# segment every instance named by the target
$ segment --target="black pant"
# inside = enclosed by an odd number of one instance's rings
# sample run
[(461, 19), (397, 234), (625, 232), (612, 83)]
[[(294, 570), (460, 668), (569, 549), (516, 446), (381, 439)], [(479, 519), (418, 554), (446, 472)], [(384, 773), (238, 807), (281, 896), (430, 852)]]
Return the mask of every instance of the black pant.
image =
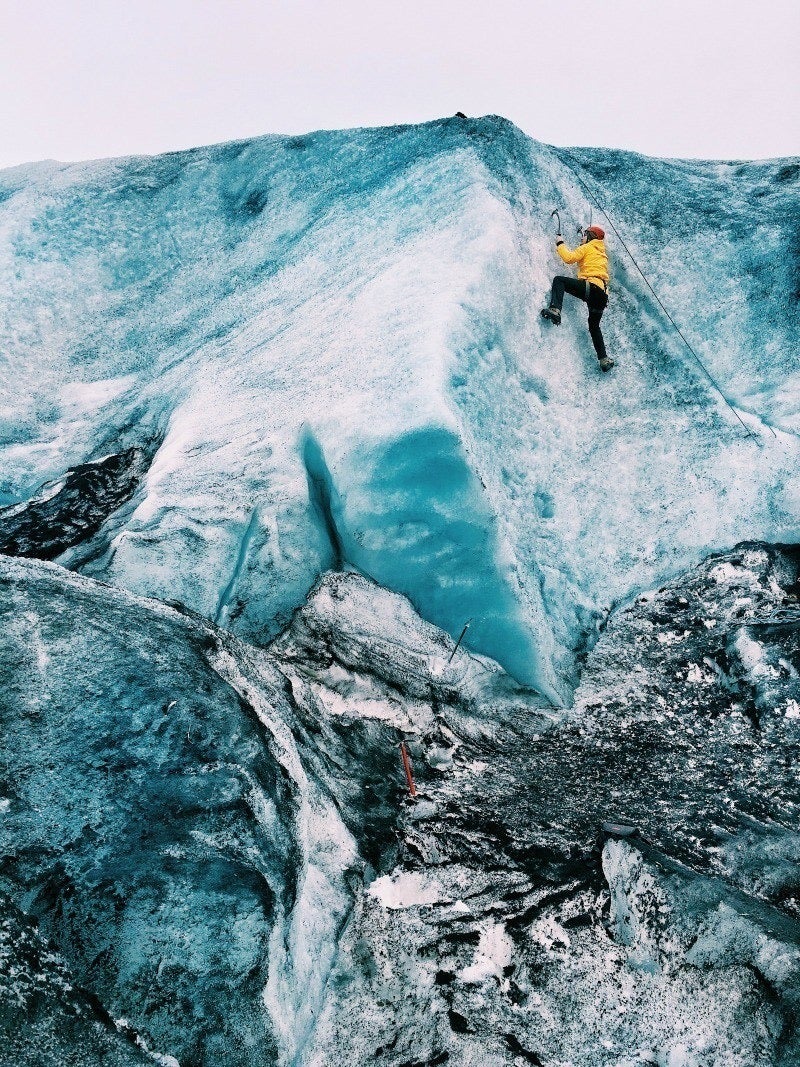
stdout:
[(553, 279), (550, 306), (561, 311), (565, 291), (566, 292), (586, 302), (589, 307), (588, 324), (590, 335), (599, 361), (607, 357), (604, 341), (600, 327), (600, 321), (608, 302), (608, 297), (603, 288), (592, 283), (566, 276), (557, 276)]

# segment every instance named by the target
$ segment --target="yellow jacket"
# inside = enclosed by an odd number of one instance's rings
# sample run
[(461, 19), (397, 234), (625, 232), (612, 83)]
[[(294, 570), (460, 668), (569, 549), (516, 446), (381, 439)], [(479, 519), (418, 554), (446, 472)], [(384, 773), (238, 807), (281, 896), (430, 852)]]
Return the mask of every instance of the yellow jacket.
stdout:
[(588, 280), (606, 289), (610, 278), (608, 260), (603, 241), (598, 239), (593, 239), (577, 247), (573, 252), (561, 241), (557, 243), (557, 251), (562, 260), (567, 264), (578, 263), (578, 278), (582, 280)]

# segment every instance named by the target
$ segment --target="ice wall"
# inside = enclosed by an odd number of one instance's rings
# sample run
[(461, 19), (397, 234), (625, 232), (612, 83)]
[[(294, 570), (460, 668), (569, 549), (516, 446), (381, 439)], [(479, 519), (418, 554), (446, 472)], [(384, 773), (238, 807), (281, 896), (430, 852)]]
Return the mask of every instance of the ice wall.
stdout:
[[(41, 163), (0, 173), (0, 503), (14, 508), (14, 523), (34, 496), (57, 502), (60, 480), (72, 468), (132, 449), (150, 461), (134, 493), (108, 493), (117, 504), (84, 538), (79, 530), (58, 561), (137, 592), (179, 601), (258, 643), (274, 635), (327, 566), (352, 566), (408, 596), (422, 614), (456, 635), (470, 617), (469, 643), (556, 700), (568, 697), (576, 656), (611, 603), (717, 548), (748, 537), (794, 540), (799, 530), (797, 333), (791, 266), (798, 165), (791, 161), (738, 166), (661, 162), (618, 153), (565, 152), (537, 144), (501, 118), (435, 121), (421, 126), (260, 139), (164, 156), (72, 165)], [(590, 210), (575, 170), (607, 202), (665, 299), (760, 442), (748, 441), (665, 323), (611, 237), (615, 279), (605, 332), (619, 368), (610, 376), (599, 376), (579, 308), (568, 308), (560, 331), (541, 323), (537, 313), (559, 262), (553, 253), (550, 211), (557, 205), (570, 225), (588, 220)]]

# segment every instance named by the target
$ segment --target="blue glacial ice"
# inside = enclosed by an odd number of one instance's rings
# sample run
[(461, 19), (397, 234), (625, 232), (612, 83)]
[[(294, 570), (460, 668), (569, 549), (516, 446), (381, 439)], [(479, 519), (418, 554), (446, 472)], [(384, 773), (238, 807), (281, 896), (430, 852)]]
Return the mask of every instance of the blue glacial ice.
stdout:
[[(262, 139), (148, 159), (33, 165), (0, 172), (0, 1067), (14, 1067), (31, 1053), (65, 1067), (97, 1063), (336, 1065), (579, 1063), (588, 1067), (789, 1067), (798, 1060), (800, 657), (796, 204), (799, 162), (689, 163), (540, 145), (498, 118)], [(618, 368), (599, 374), (580, 307), (568, 304), (559, 330), (537, 315), (556, 271), (549, 211), (559, 206), (568, 239), (578, 223), (605, 221), (586, 193), (596, 195), (755, 441), (749, 437), (664, 318), (612, 231), (613, 301), (603, 326)], [(396, 745), (405, 739), (420, 795), (408, 799)], [(622, 822), (635, 828), (623, 841), (600, 828)], [(452, 648), (467, 619), (467, 653)]]
[[(58, 563), (134, 592), (180, 603), (259, 645), (280, 632), (323, 570), (348, 566), (409, 597), (422, 616), (456, 635), (470, 618), (467, 643), (558, 703), (570, 698), (579, 657), (612, 605), (742, 538), (795, 541), (799, 531), (798, 441), (800, 388), (795, 160), (740, 164), (663, 161), (612, 151), (552, 149), (528, 138), (507, 121), (491, 117), (385, 129), (270, 137), (161, 156), (67, 165), (47, 161), (0, 173), (0, 502), (19, 514), (39, 500), (57, 502), (68, 471), (131, 451), (147, 460), (134, 485), (109, 490), (89, 534), (55, 537)], [(560, 263), (554, 253), (549, 212), (558, 205), (565, 223), (604, 222), (583, 188), (599, 196), (662, 298), (757, 441), (749, 440), (659, 311), (611, 231), (608, 240), (614, 278), (604, 332), (618, 366), (611, 376), (599, 376), (580, 307), (568, 305), (559, 331), (537, 315)]]

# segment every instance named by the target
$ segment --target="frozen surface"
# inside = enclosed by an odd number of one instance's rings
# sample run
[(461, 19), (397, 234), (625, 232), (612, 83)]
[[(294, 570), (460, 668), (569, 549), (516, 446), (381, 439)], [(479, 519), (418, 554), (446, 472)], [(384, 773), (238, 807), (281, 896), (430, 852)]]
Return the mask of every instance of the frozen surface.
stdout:
[[(796, 206), (800, 163), (687, 163), (539, 145), (499, 118), (242, 142), (151, 159), (33, 165), (0, 173), (0, 1067), (153, 1063), (168, 1067), (441, 1067), (639, 1067), (794, 1067), (800, 1057), (800, 793), (800, 555), (800, 390)], [(594, 190), (755, 439), (748, 439), (659, 312), (610, 233), (614, 280), (604, 329), (618, 368), (599, 374), (579, 307), (568, 304), (559, 330), (537, 314), (556, 271), (549, 212), (560, 206), (566, 232), (591, 216), (584, 187)], [(405, 741), (418, 793), (409, 799), (397, 746)]]
[[(459, 649), (448, 665), (453, 639), (416, 615), (407, 601), (352, 572), (328, 572), (269, 650), (256, 649), (214, 624), (39, 561), (0, 559), (0, 723), (4, 740), (0, 832), (4, 913), (0, 928), (0, 1065), (16, 1067), (21, 1054), (47, 1049), (54, 1064), (157, 1062), (170, 1067), (315, 1067), (431, 1064), (632, 1067), (640, 1062), (708, 1067), (794, 1067), (800, 1052), (800, 895), (797, 884), (800, 723), (783, 709), (800, 697), (800, 558), (797, 552), (749, 543), (616, 611), (588, 658), (573, 710), (559, 716), (487, 661)], [(409, 800), (397, 748), (404, 739), (419, 792)], [(635, 827), (623, 841), (601, 829), (608, 820)]]
[[(358, 850), (326, 788), (307, 776), (293, 733), (297, 726), (281, 676), (264, 656), (156, 602), (146, 602), (44, 563), (0, 559), (0, 719), (4, 741), (0, 832), (4, 860), (0, 889), (37, 922), (46, 961), (54, 961), (52, 945), (68, 960), (73, 984), (100, 999), (108, 1021), (123, 1019), (145, 1047), (182, 1064), (252, 1064), (290, 1056), (305, 1040), (326, 985), (338, 929), (350, 906), (347, 872), (358, 860)], [(58, 1015), (81, 1015), (61, 992), (40, 1030), (58, 1035)], [(13, 964), (0, 970), (0, 990), (13, 1005), (24, 985)], [(67, 1062), (82, 1063), (76, 1053), (94, 1047), (74, 1021)], [(18, 1028), (5, 1009), (0, 1014), (16, 1039)], [(17, 1063), (10, 1045), (0, 1064)], [(132, 1055), (112, 1062), (140, 1062)]]
[[(403, 806), (400, 852), (394, 869), (376, 879), (354, 909), (352, 921), (340, 942), (335, 978), (306, 1064), (455, 1063), (480, 1067), (527, 1063), (558, 1067), (636, 1067), (643, 1063), (694, 1067), (791, 1067), (800, 1053), (796, 1016), (800, 983), (800, 898), (796, 874), (799, 730), (781, 710), (798, 688), (798, 554), (748, 544), (642, 596), (614, 615), (588, 658), (574, 708), (562, 723), (499, 715), (492, 705), (493, 728), (463, 719), (444, 703), (433, 720), (420, 718), (405, 727), (417, 740), (414, 763), (421, 799)], [(341, 646), (325, 602), (337, 590), (345, 629), (367, 593), (352, 577), (328, 577), (280, 643), (285, 670), (301, 670), (306, 683), (349, 693), (335, 649)], [(738, 650), (744, 637), (759, 643), (765, 673), (755, 681)], [(634, 835), (621, 841), (601, 829), (605, 821), (633, 824)], [(302, 663), (299, 655), (315, 618), (318, 654)], [(360, 696), (346, 697), (350, 716), (360, 716)], [(378, 598), (375, 615), (385, 621), (386, 599)], [(450, 764), (442, 771), (441, 746), (450, 748)]]
[[(166, 156), (70, 165), (42, 163), (0, 173), (0, 506), (1, 550), (46, 556), (139, 593), (177, 601), (260, 645), (280, 631), (323, 569), (347, 563), (410, 598), (420, 614), (456, 636), (471, 618), (466, 646), (495, 658), (516, 678), (564, 701), (576, 679), (575, 659), (612, 603), (745, 536), (793, 541), (800, 513), (797, 431), (800, 426), (795, 213), (799, 166), (795, 161), (738, 165), (664, 162), (613, 152), (555, 150), (534, 142), (502, 119), (488, 118), (387, 129), (265, 138)], [(599, 376), (579, 308), (568, 306), (560, 331), (541, 323), (537, 313), (560, 261), (554, 256), (549, 212), (559, 205), (566, 229), (589, 218), (589, 206), (573, 170), (603, 198), (657, 288), (760, 443), (749, 441), (654, 307), (651, 298), (610, 234), (614, 281), (604, 328), (618, 367), (611, 376)], [(97, 489), (91, 507), (75, 515), (75, 478), (88, 476)]]

